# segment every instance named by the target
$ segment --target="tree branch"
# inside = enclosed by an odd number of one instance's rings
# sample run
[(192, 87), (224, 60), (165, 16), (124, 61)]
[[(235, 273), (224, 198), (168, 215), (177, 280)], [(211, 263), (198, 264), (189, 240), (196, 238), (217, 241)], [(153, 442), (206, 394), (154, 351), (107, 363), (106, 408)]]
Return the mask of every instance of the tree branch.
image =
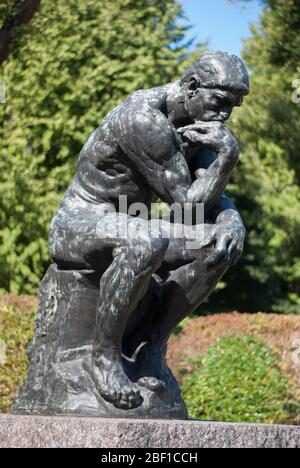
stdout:
[(15, 0), (4, 20), (2, 26), (0, 30), (0, 65), (8, 58), (10, 50), (10, 46), (12, 41), (16, 34), (17, 28), (30, 22), (36, 12), (40, 6), (41, 0)]

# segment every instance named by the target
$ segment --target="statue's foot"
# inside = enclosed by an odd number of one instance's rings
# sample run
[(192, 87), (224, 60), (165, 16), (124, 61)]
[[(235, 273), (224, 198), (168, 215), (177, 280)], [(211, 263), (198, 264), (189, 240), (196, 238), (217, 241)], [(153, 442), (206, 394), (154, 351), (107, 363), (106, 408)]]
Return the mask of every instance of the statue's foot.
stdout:
[(138, 385), (147, 389), (154, 392), (158, 392), (163, 390), (166, 389), (166, 383), (158, 378), (154, 377), (141, 377), (137, 382)]
[(125, 374), (119, 358), (117, 354), (113, 352), (105, 352), (105, 353), (97, 355), (97, 357), (91, 355), (84, 360), (83, 367), (94, 383), (101, 396), (107, 401), (116, 407), (126, 410), (137, 408), (142, 404), (143, 400), (139, 390), (129, 379)]
[(166, 363), (165, 358), (165, 351), (159, 344), (155, 344), (147, 343), (140, 351), (137, 357), (137, 363), (139, 367), (139, 375), (140, 377), (137, 383), (140, 386), (146, 388), (151, 391), (158, 392), (166, 389), (167, 385), (170, 375), (170, 371)]

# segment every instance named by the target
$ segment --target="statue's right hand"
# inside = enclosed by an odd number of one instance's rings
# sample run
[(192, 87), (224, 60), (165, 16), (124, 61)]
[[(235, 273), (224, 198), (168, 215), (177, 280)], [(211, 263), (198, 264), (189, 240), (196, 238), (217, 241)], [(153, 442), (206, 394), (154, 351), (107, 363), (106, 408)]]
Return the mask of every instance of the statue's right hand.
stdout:
[(238, 142), (223, 122), (198, 122), (178, 129), (176, 130), (182, 137), (184, 142), (185, 142), (192, 146), (198, 146), (211, 149), (219, 154), (221, 150), (228, 152), (239, 150)]

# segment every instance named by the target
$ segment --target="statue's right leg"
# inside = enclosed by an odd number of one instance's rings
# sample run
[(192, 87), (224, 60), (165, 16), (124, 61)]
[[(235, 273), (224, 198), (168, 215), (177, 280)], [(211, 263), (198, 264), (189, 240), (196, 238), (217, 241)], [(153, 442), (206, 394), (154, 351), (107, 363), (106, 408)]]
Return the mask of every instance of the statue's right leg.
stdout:
[[(95, 262), (101, 261), (101, 252), (107, 256), (107, 250), (111, 251), (112, 260), (109, 267), (101, 278), (93, 355), (85, 361), (84, 366), (97, 388), (102, 397), (119, 408), (128, 409), (139, 406), (142, 402), (139, 390), (128, 378), (123, 369), (121, 357), (123, 336), (129, 317), (148, 289), (152, 274), (160, 267), (168, 247), (168, 241), (159, 235), (151, 235), (150, 224), (146, 221), (129, 217), (124, 214), (110, 214), (99, 220), (76, 224), (81, 227), (74, 238), (70, 236), (68, 245), (69, 257), (95, 268)], [(77, 259), (74, 257), (80, 253)]]

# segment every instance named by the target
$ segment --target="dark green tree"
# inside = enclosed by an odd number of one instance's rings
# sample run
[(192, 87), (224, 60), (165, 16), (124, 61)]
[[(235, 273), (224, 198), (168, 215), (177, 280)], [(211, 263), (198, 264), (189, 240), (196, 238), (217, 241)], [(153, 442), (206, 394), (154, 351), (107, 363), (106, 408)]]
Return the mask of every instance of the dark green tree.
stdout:
[(245, 44), (244, 57), (251, 72), (252, 92), (245, 104), (234, 117), (232, 126), (242, 143), (242, 155), (240, 164), (234, 176), (230, 191), (242, 212), (248, 231), (248, 235), (245, 253), (239, 265), (224, 278), (227, 286), (215, 299), (219, 305), (255, 311), (259, 310), (300, 313), (300, 245), (299, 241), (300, 221), (300, 157), (300, 97), (300, 52), (300, 4), (298, 0), (267, 0), (259, 24), (252, 27), (252, 36)]
[(0, 4), (0, 65), (6, 60), (9, 54), (11, 43), (18, 38), (22, 26), (29, 23), (39, 7), (41, 0), (2, 0)]
[(178, 77), (189, 55), (187, 47), (183, 44), (186, 28), (183, 24), (181, 7), (179, 1), (171, 0), (50, 0), (42, 2), (29, 25), (23, 27), (17, 46), (12, 48), (8, 59), (2, 68), (0, 77), (6, 84), (7, 103), (0, 106), (0, 288), (18, 292), (34, 292), (49, 262), (47, 250), (47, 235), (49, 223), (63, 193), (71, 179), (79, 152), (84, 142), (105, 114), (136, 89), (160, 85)]

